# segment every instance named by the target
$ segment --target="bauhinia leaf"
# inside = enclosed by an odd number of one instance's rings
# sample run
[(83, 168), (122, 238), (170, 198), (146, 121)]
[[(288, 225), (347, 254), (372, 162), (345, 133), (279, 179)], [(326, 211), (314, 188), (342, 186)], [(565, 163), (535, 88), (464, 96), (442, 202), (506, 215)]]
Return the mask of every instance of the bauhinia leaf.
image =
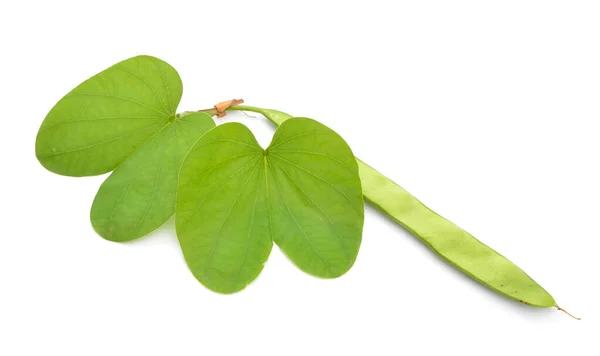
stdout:
[(95, 198), (91, 211), (91, 221), (96, 231), (106, 239), (119, 242), (132, 240), (143, 236), (161, 226), (174, 213), (178, 174), (183, 158), (195, 141), (203, 134), (216, 126), (209, 115), (202, 113), (196, 113), (184, 116), (165, 126), (152, 138), (121, 164), (116, 169), (102, 185)]
[(180, 170), (176, 211), (177, 234), (188, 266), (198, 280), (212, 290), (223, 293), (232, 293), (242, 289), (257, 277), (267, 259), (274, 240), (300, 269), (315, 276), (330, 278), (338, 277), (350, 269), (356, 258), (360, 245), (364, 215), (360, 181), (356, 162), (348, 145), (333, 131), (312, 119), (294, 118), (287, 121), (279, 127), (269, 147), (265, 151), (261, 148), (252, 134), (245, 126), (235, 123), (224, 124), (208, 132), (197, 141), (188, 154)]
[(156, 58), (148, 56), (137, 56), (116, 64), (82, 83), (60, 100), (49, 112), (41, 126), (36, 139), (36, 155), (43, 166), (55, 173), (71, 176), (85, 176), (102, 174), (112, 170), (145, 142), (175, 118), (176, 109), (182, 94), (182, 82), (177, 72), (168, 64)]

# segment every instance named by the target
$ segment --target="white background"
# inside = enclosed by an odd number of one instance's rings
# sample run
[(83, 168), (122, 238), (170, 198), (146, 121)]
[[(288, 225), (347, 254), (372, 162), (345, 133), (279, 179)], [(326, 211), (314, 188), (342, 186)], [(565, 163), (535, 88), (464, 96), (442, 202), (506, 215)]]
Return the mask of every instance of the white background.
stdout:
[[(599, 218), (600, 8), (597, 1), (341, 1), (254, 1), (132, 2), (124, 1), (74, 2), (56, 1), (5, 1), (0, 6), (2, 127), (0, 131), (2, 232), (0, 238), (0, 355), (392, 355), (443, 354), (447, 355), (546, 354), (598, 355), (599, 308), (598, 281)], [(579, 322), (555, 310), (527, 307), (497, 295), (455, 271), (404, 230), (368, 206), (361, 250), (353, 270), (337, 280), (320, 280), (301, 273), (275, 247), (261, 276), (243, 292), (225, 297), (206, 290), (187, 270), (177, 243), (172, 220), (156, 232), (134, 243), (120, 244), (105, 241), (94, 233), (87, 214), (103, 177), (67, 178), (47, 172), (34, 157), (36, 131), (53, 104), (81, 81), (119, 61), (138, 54), (150, 54), (166, 60), (180, 72), (185, 88), (179, 111), (206, 108), (221, 100), (243, 97), (249, 105), (269, 107), (319, 120), (333, 128), (349, 142), (356, 155), (403, 186), (426, 204), (511, 259), (554, 295), (560, 305), (583, 319)], [(274, 130), (265, 121), (237, 114), (226, 119), (245, 122), (266, 146)]]

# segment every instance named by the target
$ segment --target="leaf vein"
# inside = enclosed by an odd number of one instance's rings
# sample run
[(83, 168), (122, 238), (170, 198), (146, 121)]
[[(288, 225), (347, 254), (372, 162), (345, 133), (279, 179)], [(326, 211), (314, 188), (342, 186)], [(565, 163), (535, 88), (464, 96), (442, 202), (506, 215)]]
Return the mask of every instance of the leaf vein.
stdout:
[(294, 150), (270, 150), (270, 152), (293, 153), (299, 153), (311, 155), (316, 155), (325, 157), (330, 159), (338, 163), (349, 170), (351, 173), (355, 174), (357, 171), (348, 166), (343, 162), (331, 156), (326, 154), (308, 151)]
[(206, 168), (199, 172), (193, 177), (184, 185), (181, 187), (186, 187), (190, 184), (201, 175), (207, 171), (208, 171), (226, 162), (228, 162), (238, 158), (250, 155), (254, 155), (257, 154), (253, 152), (251, 153), (250, 153), (234, 156), (219, 162)]
[[(84, 150), (93, 148), (119, 139), (141, 132), (146, 131), (150, 129), (155, 128), (156, 125), (145, 128), (127, 133), (127, 134), (116, 137), (106, 140), (100, 142), (95, 144), (79, 148), (64, 151), (56, 152), (51, 154), (39, 156), (42, 158), (52, 157), (64, 154), (71, 153)], [(163, 128), (169, 125), (168, 122)]]
[[(120, 70), (137, 78), (143, 82), (152, 92), (161, 104), (167, 113), (170, 110), (157, 93), (155, 89), (143, 78), (137, 74), (128, 70), (124, 68), (119, 67), (115, 67), (115, 69)], [(139, 64), (138, 62), (138, 66), (139, 68)]]
[(355, 208), (353, 203), (349, 197), (342, 191), (336, 186), (332, 183), (323, 178), (296, 164), (292, 162), (277, 155), (272, 154), (273, 157), (288, 163), (289, 164), (311, 175), (324, 182), (330, 186), (332, 187), (346, 198), (346, 199), (357, 213), (360, 217), (361, 214)]
[(166, 119), (163, 117), (120, 117), (106, 117), (92, 118), (73, 120), (67, 120), (55, 122), (42, 128), (39, 133), (44, 132), (56, 126), (63, 124), (67, 124), (79, 122), (103, 121), (108, 120), (131, 120), (135, 119), (144, 120), (149, 120)]
[(213, 241), (211, 252), (208, 258), (208, 260), (204, 270), (204, 275), (208, 280), (207, 273), (208, 270), (211, 266), (217, 246), (221, 238), (222, 230), (229, 218), (235, 206), (239, 200), (249, 182), (251, 177), (253, 176), (255, 171), (258, 166), (256, 166), (249, 175), (248, 179), (247, 179), (226, 215), (218, 231), (214, 243)]
[(105, 94), (83, 93), (72, 93), (67, 96), (68, 97), (87, 96), (91, 97), (95, 97), (114, 98), (130, 102), (141, 106), (149, 109), (155, 112), (165, 116), (168, 117), (172, 116), (171, 114), (157, 110), (157, 109), (150, 106), (146, 104), (130, 98), (116, 95)]
[(167, 96), (169, 103), (170, 110), (174, 112), (177, 109), (173, 107), (173, 105), (171, 99), (170, 89), (164, 73), (157, 62), (157, 59), (155, 58), (154, 57), (152, 61), (161, 74), (161, 76), (165, 85), (167, 92)]
[(291, 211), (284, 197), (280, 187), (279, 182), (277, 179), (275, 172), (272, 174), (280, 196), (288, 213), (298, 228), (302, 233), (311, 248), (315, 253), (316, 256), (321, 260), (328, 270), (330, 270), (330, 266), (326, 261), (321, 255), (300, 225), (297, 221), (294, 215)]
[(235, 140), (227, 139), (215, 139), (202, 144), (202, 145), (195, 146), (194, 145), (193, 150), (195, 150), (206, 145), (211, 144), (217, 142), (230, 142), (239, 144), (254, 148), (255, 149), (258, 151), (261, 150), (260, 148), (254, 145), (248, 144), (244, 142)]
[(295, 180), (286, 172), (284, 168), (275, 161), (274, 162), (286, 176), (309, 201), (314, 205), (329, 222), (330, 226), (332, 227), (332, 231), (339, 241), (343, 248), (347, 259), (350, 261), (352, 260), (348, 247), (345, 242), (337, 232), (334, 228), (334, 224), (330, 217), (326, 214), (324, 210), (315, 202), (305, 190), (301, 188)]
[[(250, 224), (247, 236), (246, 237), (246, 242), (244, 252), (239, 264), (238, 269), (233, 287), (236, 288), (240, 277), (247, 254), (249, 245), (249, 241), (252, 230), (254, 226), (256, 206), (257, 205), (258, 197), (260, 190), (257, 186), (256, 192), (255, 199), (252, 211)], [(259, 185), (260, 183), (260, 176), (259, 178)]]
[(323, 134), (333, 134), (333, 132), (320, 132), (316, 131), (314, 132), (310, 132), (298, 134), (291, 137), (281, 142), (280, 142), (273, 146), (270, 146), (269, 149), (271, 150), (276, 147), (280, 146), (283, 144), (298, 138), (299, 137), (308, 135)]
[[(153, 204), (153, 200), (156, 192), (156, 187), (157, 189), (161, 168), (161, 162), (158, 162), (157, 165), (158, 166), (157, 171), (152, 190), (152, 193), (144, 213), (141, 220), (140, 221), (137, 225), (135, 230), (139, 235), (139, 231), (142, 226), (143, 223), (147, 217), (150, 209)], [(159, 156), (162, 157), (162, 155)]]
[(195, 213), (206, 200), (213, 195), (227, 182), (232, 178), (238, 174), (246, 167), (257, 160), (258, 159), (254, 159), (249, 161), (241, 167), (233, 174), (222, 181), (222, 182), (212, 189), (210, 193), (200, 202), (199, 202), (193, 210), (191, 214), (181, 225), (181, 230), (183, 230), (191, 220), (192, 220)]

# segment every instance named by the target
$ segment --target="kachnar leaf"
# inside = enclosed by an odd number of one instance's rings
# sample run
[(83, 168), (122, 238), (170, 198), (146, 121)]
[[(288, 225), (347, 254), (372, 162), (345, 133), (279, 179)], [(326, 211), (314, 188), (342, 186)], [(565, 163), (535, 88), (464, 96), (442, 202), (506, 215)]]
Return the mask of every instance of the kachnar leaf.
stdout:
[(259, 275), (275, 241), (289, 258), (302, 270), (313, 275), (326, 278), (338, 277), (350, 269), (356, 258), (360, 245), (364, 215), (360, 181), (356, 162), (348, 145), (334, 131), (311, 119), (295, 118), (287, 121), (278, 128), (269, 147), (264, 151), (249, 130), (241, 124), (233, 123), (221, 125), (203, 135), (190, 150), (180, 170), (176, 210), (176, 229), (183, 253), (190, 270), (199, 281), (212, 290), (223, 293), (232, 293), (242, 289)]

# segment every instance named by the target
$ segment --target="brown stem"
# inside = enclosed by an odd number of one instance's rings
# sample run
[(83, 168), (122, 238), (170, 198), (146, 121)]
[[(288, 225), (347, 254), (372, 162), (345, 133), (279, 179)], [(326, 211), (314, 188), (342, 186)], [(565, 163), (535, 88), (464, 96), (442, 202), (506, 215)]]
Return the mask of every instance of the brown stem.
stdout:
[(576, 317), (571, 314), (557, 305), (554, 306), (558, 309), (556, 310), (558, 310), (563, 312), (575, 319), (577, 320), (581, 320), (581, 318)]
[(226, 115), (225, 111), (230, 107), (234, 105), (238, 105), (244, 103), (244, 99), (231, 99), (233, 100), (222, 101), (224, 102), (217, 103), (214, 107), (217, 111), (217, 117), (222, 117)]
[(220, 118), (226, 116), (226, 110), (233, 106), (245, 103), (243, 99), (232, 99), (215, 104), (212, 108), (193, 111), (186, 111), (182, 113), (176, 114), (176, 119), (184, 115), (200, 112), (205, 112), (211, 116), (215, 115)]

